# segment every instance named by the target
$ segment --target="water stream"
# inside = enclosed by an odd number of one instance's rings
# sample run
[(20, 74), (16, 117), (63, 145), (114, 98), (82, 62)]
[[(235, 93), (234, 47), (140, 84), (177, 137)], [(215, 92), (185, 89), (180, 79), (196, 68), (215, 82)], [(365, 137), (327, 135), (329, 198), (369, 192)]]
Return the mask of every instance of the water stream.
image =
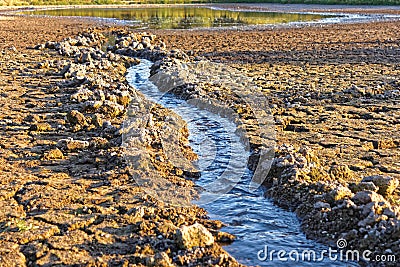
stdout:
[[(202, 109), (197, 108), (169, 93), (162, 93), (149, 79), (151, 62), (143, 59), (140, 64), (129, 69), (127, 77), (129, 83), (142, 92), (151, 100), (171, 109), (179, 115), (187, 122), (190, 133), (190, 145), (199, 156), (197, 164), (202, 173), (196, 184), (205, 188), (210, 187), (214, 188), (220, 186), (215, 182), (216, 177), (220, 177), (226, 168), (240, 169), (235, 177), (228, 177), (219, 181), (234, 182), (238, 184), (227, 193), (220, 195), (213, 201), (202, 201), (202, 197), (196, 204), (206, 209), (210, 217), (221, 221), (228, 225), (221, 230), (234, 234), (238, 238), (233, 243), (223, 247), (240, 262), (247, 265), (274, 266), (347, 266), (351, 264), (332, 260), (326, 255), (320, 259), (321, 252), (329, 248), (309, 239), (300, 231), (300, 224), (295, 214), (276, 207), (270, 200), (265, 198), (261, 188), (250, 193), (247, 188), (251, 177), (251, 172), (246, 168), (248, 153), (235, 132), (236, 125), (227, 119)], [(316, 260), (302, 260), (302, 252), (311, 250), (316, 252)], [(300, 258), (297, 262), (289, 258), (289, 252), (299, 253)], [(284, 249), (286, 261), (278, 259), (277, 252)], [(273, 250), (277, 251), (271, 259), (268, 254)], [(203, 198), (208, 200), (209, 195), (205, 194)], [(227, 173), (235, 175), (235, 171)], [(264, 257), (267, 249), (268, 257)]]

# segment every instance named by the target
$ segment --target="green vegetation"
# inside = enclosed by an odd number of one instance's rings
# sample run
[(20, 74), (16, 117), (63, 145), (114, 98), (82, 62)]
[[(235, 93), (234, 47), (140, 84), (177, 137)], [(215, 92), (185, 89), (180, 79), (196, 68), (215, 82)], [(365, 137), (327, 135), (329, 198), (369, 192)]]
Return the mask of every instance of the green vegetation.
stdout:
[(400, 5), (400, 0), (60, 0), (62, 1), (56, 0), (0, 0), (0, 6), (10, 6), (17, 5), (15, 6), (32, 5), (86, 5), (109, 4), (123, 4), (127, 5), (132, 4), (172, 4), (195, 3), (270, 3), (293, 4), (326, 4), (331, 5), (335, 4), (358, 5)]
[(124, 2), (125, 1), (113, 0), (60, 0), (62, 1), (56, 0), (0, 0), (0, 6), (21, 6), (42, 5), (87, 5), (108, 4), (123, 4)]
[(212, 2), (221, 3), (227, 2), (236, 3), (270, 3), (293, 4), (316, 4), (337, 5), (400, 5), (400, 0), (266, 0), (231, 0), (227, 1), (221, 0), (215, 0)]
[(182, 7), (177, 7), (134, 8), (127, 8), (123, 9), (117, 8), (90, 8), (68, 9), (39, 10), (31, 12), (32, 11), (25, 12), (29, 14), (40, 15), (63, 16), (97, 17), (108, 18), (113, 18), (125, 20), (130, 20), (136, 22), (139, 27), (145, 25), (150, 28), (165, 29), (184, 29), (196, 27), (210, 27), (233, 26), (247, 25), (272, 24), (305, 21), (312, 21), (324, 18), (324, 16), (316, 14), (269, 13), (267, 12), (243, 12), (224, 10), (213, 10), (208, 8), (188, 7), (190, 6)]

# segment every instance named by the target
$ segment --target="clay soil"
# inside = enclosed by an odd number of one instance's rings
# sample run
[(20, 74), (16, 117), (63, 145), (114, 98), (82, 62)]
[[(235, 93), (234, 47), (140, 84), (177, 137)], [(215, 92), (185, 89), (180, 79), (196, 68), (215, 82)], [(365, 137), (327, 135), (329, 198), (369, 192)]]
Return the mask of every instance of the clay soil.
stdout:
[(275, 118), (278, 144), (306, 145), (312, 147), (324, 160), (325, 165), (345, 164), (356, 173), (352, 179), (359, 180), (363, 175), (382, 174), (396, 177), (400, 176), (399, 126), (400, 106), (399, 99), (400, 55), (399, 22), (382, 22), (376, 23), (326, 26), (239, 32), (231, 31), (200, 32), (192, 31), (188, 32), (180, 31), (158, 33), (166, 42), (169, 47), (192, 51), (194, 55), (203, 56), (212, 61), (229, 64), (241, 70), (253, 79), (264, 91)]
[[(4, 266), (21, 266), (61, 264), (118, 264), (138, 262), (148, 265), (156, 260), (163, 261), (164, 254), (157, 252), (156, 248), (165, 247), (168, 255), (174, 246), (158, 240), (160, 225), (165, 228), (165, 235), (171, 234), (171, 221), (175, 224), (201, 222), (211, 229), (218, 229), (218, 223), (206, 219), (205, 211), (200, 209), (184, 210), (170, 210), (168, 215), (154, 209), (155, 203), (129, 181), (129, 175), (118, 169), (118, 148), (109, 149), (94, 155), (87, 151), (65, 155), (62, 160), (48, 160), (42, 155), (61, 138), (76, 137), (76, 133), (56, 129), (66, 120), (63, 99), (69, 93), (52, 88), (61, 78), (41, 76), (37, 71), (37, 64), (45, 60), (58, 59), (58, 55), (30, 48), (50, 40), (57, 41), (91, 27), (97, 22), (72, 19), (32, 18), (1, 16), (0, 21), (0, 172), (0, 260)], [(263, 88), (275, 118), (277, 144), (307, 145), (315, 150), (326, 166), (347, 165), (354, 174), (344, 178), (356, 182), (368, 175), (381, 174), (399, 178), (400, 174), (400, 103), (400, 22), (381, 22), (375, 23), (251, 31), (156, 31), (170, 49), (178, 48), (213, 61), (227, 63), (249, 75)], [(174, 264), (192, 265), (238, 264), (227, 256), (216, 243), (212, 249), (189, 252), (175, 251)], [(126, 213), (136, 206), (142, 208), (143, 221), (138, 221), (135, 214)], [(49, 123), (53, 129), (33, 129), (32, 124)], [(389, 199), (395, 205), (399, 205), (399, 189)], [(158, 218), (165, 215), (170, 219), (157, 223)], [(101, 26), (106, 30), (111, 26)]]

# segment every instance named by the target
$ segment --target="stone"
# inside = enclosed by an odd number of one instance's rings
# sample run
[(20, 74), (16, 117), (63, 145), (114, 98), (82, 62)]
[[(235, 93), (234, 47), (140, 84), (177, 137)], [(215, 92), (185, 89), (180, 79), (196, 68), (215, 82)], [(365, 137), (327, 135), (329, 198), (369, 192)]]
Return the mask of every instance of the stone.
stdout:
[(85, 101), (87, 102), (83, 103), (83, 110), (86, 111), (94, 111), (100, 108), (103, 104), (103, 102), (101, 101)]
[(17, 243), (5, 241), (2, 240), (1, 244), (0, 245), (0, 265), (3, 266), (7, 266), (11, 267), (26, 266), (26, 264), (27, 260), (22, 252), (20, 252), (21, 248), (20, 247)]
[(314, 208), (319, 210), (323, 209), (327, 209), (331, 208), (330, 204), (329, 203), (321, 202), (323, 201), (319, 201), (314, 204)]
[(399, 185), (399, 183), (398, 179), (389, 176), (377, 175), (372, 175), (374, 176), (369, 176), (364, 178), (361, 182), (371, 182), (376, 186), (378, 187), (378, 193), (384, 196), (392, 195)]
[(358, 192), (353, 196), (352, 200), (357, 204), (366, 204), (370, 202), (385, 202), (385, 199), (380, 195), (372, 191), (365, 190), (363, 191)]
[(31, 114), (27, 116), (26, 116), (24, 120), (28, 122), (38, 122), (40, 121), (40, 117), (36, 114)]
[(52, 129), (51, 125), (47, 123), (36, 123), (32, 125), (31, 124), (30, 130), (35, 131), (41, 132), (44, 131), (51, 131)]
[(58, 141), (57, 146), (57, 147), (61, 148), (65, 150), (69, 150), (71, 151), (80, 149), (84, 149), (90, 146), (88, 141), (76, 140), (70, 138), (68, 139), (62, 139)]
[(103, 121), (101, 115), (97, 113), (96, 113), (92, 115), (91, 119), (92, 119), (91, 121), (94, 126), (98, 127), (102, 127), (103, 125)]
[(370, 182), (361, 182), (357, 184), (355, 183), (353, 183), (349, 184), (349, 187), (353, 193), (356, 193), (360, 191), (367, 190), (375, 192), (379, 191), (378, 190), (378, 188), (374, 183)]
[(103, 149), (108, 147), (109, 145), (109, 143), (107, 139), (100, 137), (93, 137), (90, 142), (90, 146), (96, 148), (101, 148)]
[(354, 194), (353, 193), (349, 188), (342, 186), (338, 186), (338, 187), (325, 194), (325, 199), (329, 202), (327, 203), (332, 203), (337, 201), (349, 198), (352, 198)]
[(202, 247), (212, 245), (214, 242), (214, 238), (210, 232), (202, 225), (198, 223), (196, 223), (190, 226), (182, 226), (177, 230), (175, 235), (176, 237), (176, 241), (179, 247), (183, 249), (190, 249), (194, 247)]
[(218, 232), (215, 238), (216, 243), (217, 242), (224, 243), (232, 243), (236, 238), (235, 236), (229, 233), (225, 232)]
[(115, 117), (123, 113), (124, 111), (124, 107), (112, 101), (108, 100), (106, 100), (103, 105), (102, 108), (103, 112), (107, 115), (111, 117)]
[(87, 126), (87, 122), (85, 116), (80, 112), (76, 110), (71, 110), (73, 111), (68, 112), (67, 116), (67, 120), (73, 125)]
[(63, 159), (63, 154), (61, 150), (57, 148), (44, 152), (43, 159), (46, 160)]
[(163, 267), (171, 267), (175, 266), (172, 262), (172, 260), (168, 255), (166, 252), (160, 252), (156, 254), (154, 258), (154, 265), (152, 266)]
[(76, 60), (77, 62), (82, 64), (83, 63), (92, 63), (92, 61), (93, 61), (91, 56), (90, 53), (86, 52), (85, 52), (81, 54), (76, 57)]
[(131, 97), (128, 91), (123, 91), (119, 94), (118, 94), (117, 98), (117, 102), (122, 105), (126, 107), (130, 103), (131, 99)]
[(353, 176), (353, 171), (351, 171), (347, 165), (335, 165), (330, 168), (329, 173), (333, 179), (340, 179), (347, 180), (352, 178)]
[(397, 146), (393, 140), (394, 139), (389, 138), (387, 139), (382, 139), (373, 141), (373, 145), (375, 149), (387, 149), (396, 148)]
[(70, 99), (78, 102), (82, 102), (88, 100), (93, 94), (93, 92), (86, 88), (80, 88), (75, 94), (71, 95)]

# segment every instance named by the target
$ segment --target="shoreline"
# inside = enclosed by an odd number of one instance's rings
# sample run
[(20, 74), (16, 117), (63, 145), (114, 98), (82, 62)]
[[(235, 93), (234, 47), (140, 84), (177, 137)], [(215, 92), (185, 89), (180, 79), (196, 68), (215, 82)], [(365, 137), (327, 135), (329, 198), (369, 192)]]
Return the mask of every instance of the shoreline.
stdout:
[[(200, 32), (193, 31), (195, 32), (188, 32), (184, 34), (184, 36), (170, 36), (174, 34), (173, 32), (165, 32), (161, 34), (161, 38), (166, 37), (167, 37), (168, 41), (166, 41), (174, 46), (180, 45), (181, 48), (185, 48), (185, 50), (191, 50), (194, 48), (198, 49), (193, 52), (196, 54), (200, 54), (204, 55), (210, 59), (213, 60), (218, 60), (218, 56), (221, 60), (226, 60), (232, 64), (232, 62), (235, 62), (235, 57), (244, 62), (251, 62), (251, 55), (249, 59), (246, 58), (246, 55), (242, 56), (239, 53), (238, 55), (232, 54), (231, 57), (233, 58), (229, 58), (228, 49), (235, 49), (235, 45), (238, 45), (236, 44), (230, 43), (233, 47), (227, 46), (226, 45), (224, 49), (220, 47), (224, 47), (219, 39), (217, 41), (216, 47), (222, 50), (228, 50), (226, 55), (225, 56), (223, 52), (218, 53), (212, 52), (207, 52), (207, 50), (206, 49), (202, 51), (202, 48), (200, 43), (199, 42), (191, 44), (195, 47), (188, 47), (187, 43), (182, 43), (186, 35), (190, 38), (196, 37), (197, 34), (212, 35), (215, 33), (209, 32), (198, 31)], [(296, 114), (298, 115), (305, 109), (301, 109), (297, 110), (298, 107), (294, 106), (294, 107), (286, 107), (281, 103), (278, 101), (273, 105), (278, 105), (278, 107), (284, 110), (289, 110), (287, 111), (294, 114), (288, 116), (283, 114), (276, 113), (275, 116), (282, 117), (281, 120), (284, 119), (283, 120), (282, 124), (278, 124), (278, 125), (282, 125), (277, 127), (281, 127), (287, 130), (284, 131), (289, 132), (291, 132), (290, 128), (291, 130), (293, 127), (293, 135), (299, 134), (301, 137), (302, 131), (300, 131), (296, 132), (296, 129), (303, 129), (303, 130), (308, 128), (309, 132), (313, 130), (306, 124), (306, 120), (303, 114), (301, 118), (302, 122), (300, 124), (296, 122), (292, 124), (290, 121), (293, 121), (296, 116)], [(324, 204), (324, 203), (329, 202), (329, 205), (336, 205), (335, 202), (336, 201), (339, 203), (345, 199), (347, 201), (346, 203), (354, 197), (353, 192), (346, 191), (346, 189), (342, 189), (344, 190), (339, 193), (335, 191), (331, 194), (327, 194), (328, 198), (332, 196), (334, 200), (330, 202), (329, 200), (325, 201), (322, 197), (320, 203), (318, 203), (317, 207), (312, 206), (314, 207), (313, 208), (319, 211), (314, 211), (317, 213), (310, 213), (314, 215), (310, 217), (309, 216), (307, 222), (311, 224), (312, 224), (313, 218), (316, 216), (322, 216), (323, 218), (323, 214), (336, 214), (334, 213), (329, 213), (333, 211), (332, 210), (328, 210), (332, 207)], [(279, 180), (281, 177), (282, 179), (281, 175), (276, 176), (278, 177), (273, 177), (271, 178), (277, 178), (278, 180), (276, 181), (273, 179), (269, 183), (276, 186), (283, 186), (281, 187), (277, 187), (272, 191), (270, 191), (271, 195), (271, 196), (275, 196), (275, 199), (281, 200), (281, 201), (280, 205), (283, 206), (287, 205), (289, 208), (291, 204), (289, 203), (295, 201), (296, 204), (299, 200), (294, 194), (292, 198), (286, 199), (280, 199), (279, 195), (284, 197), (284, 193), (291, 192), (292, 188), (296, 193), (296, 187), (292, 187), (287, 188), (287, 182), (293, 183), (292, 179), (290, 179), (290, 175), (283, 180)], [(354, 175), (354, 172), (357, 172), (357, 168), (353, 168), (353, 167), (349, 165), (352, 169), (350, 171), (347, 169), (343, 167), (342, 169), (332, 169), (333, 176), (342, 177), (341, 179), (348, 179), (349, 177)], [(367, 151), (379, 149), (389, 149), (390, 151), (391, 152), (396, 153), (398, 146), (396, 139), (395, 140), (392, 146), (389, 144), (385, 145), (382, 143), (377, 142), (375, 146), (371, 139), (372, 147), (367, 148)], [(326, 28), (328, 29), (311, 29), (316, 32), (319, 30), (324, 31), (322, 30), (328, 31), (331, 29), (340, 29), (351, 28), (355, 26), (353, 25), (336, 25), (332, 26)], [(306, 32), (307, 31), (312, 31), (308, 28), (304, 28), (300, 29), (281, 29), (281, 30), (280, 34), (284, 35), (286, 31), (294, 31), (295, 34), (302, 34), (302, 31)], [(382, 58), (377, 57), (376, 62), (372, 62), (371, 64), (389, 64), (390, 60), (388, 61), (386, 61), (386, 57), (382, 55)], [(388, 206), (387, 202), (385, 199), (381, 199), (378, 195), (377, 193), (369, 193), (374, 199), (373, 201), (371, 197), (372, 202), (376, 201), (380, 200), (378, 201), (384, 202), (385, 205)], [(279, 66), (279, 59), (269, 58), (270, 59), (266, 60), (267, 64), (274, 64)], [(297, 143), (296, 139), (293, 136), (292, 139), (285, 136), (284, 139), (286, 138), (288, 139), (280, 141), (281, 142)], [(315, 230), (314, 237), (318, 237), (318, 234), (321, 234), (321, 230), (318, 228), (322, 225), (318, 225), (314, 228), (309, 228)], [(295, 155), (295, 157), (299, 157), (299, 153), (303, 153), (297, 150), (290, 150), (289, 148), (288, 153), (290, 154), (291, 153)], [(257, 31), (252, 31), (248, 33), (245, 33), (251, 36), (257, 36)], [(277, 90), (280, 88), (278, 87), (274, 87), (275, 85), (274, 84), (270, 84), (270, 90)], [(307, 155), (305, 156), (311, 159), (309, 162), (311, 163), (316, 160), (313, 156)], [(394, 27), (396, 26), (396, 22), (391, 22), (393, 23), (388, 23), (384, 24), (389, 26)], [(262, 32), (262, 34), (268, 33), (272, 34), (272, 30), (266, 30), (266, 32)], [(291, 55), (283, 55), (283, 59), (282, 62), (285, 62), (285, 56), (290, 59), (289, 56)], [(269, 66), (265, 67), (261, 62), (261, 65), (264, 70), (268, 70)], [(330, 161), (326, 159), (326, 155), (322, 157), (322, 160), (325, 161), (329, 162)], [(307, 203), (313, 205), (317, 204), (316, 202), (308, 201), (306, 201), (310, 203)], [(342, 206), (339, 210), (347, 210), (346, 206)], [(207, 36), (200, 37), (204, 40), (208, 41)], [(302, 207), (306, 209), (305, 210), (309, 212), (310, 207), (308, 206), (306, 207)], [(369, 42), (366, 42), (362, 44), (367, 47), (368, 47)], [(365, 25), (363, 26), (363, 30), (367, 31), (365, 30), (369, 27)], [(378, 24), (370, 23), (368, 24), (370, 25), (374, 25), (377, 27)], [(350, 92), (350, 94), (357, 95), (357, 94), (356, 90), (354, 93)], [(396, 213), (395, 211), (395, 216), (399, 217), (398, 216), (398, 209)], [(285, 122), (285, 118), (287, 121), (287, 118), (289, 118), (289, 123)], [(393, 193), (398, 195), (398, 189)], [(230, 42), (231, 42), (228, 37), (225, 41)], [(286, 151), (285, 153), (281, 152), (285, 156), (287, 156)], [(287, 127), (288, 125), (292, 125), (292, 128)], [(391, 69), (387, 69), (390, 75), (390, 73)], [(280, 131), (281, 134), (285, 135), (284, 132)], [(329, 146), (329, 142), (328, 141), (327, 150), (328, 150)], [(325, 165), (321, 164), (321, 167), (326, 167)], [(292, 165), (289, 165), (289, 169), (293, 167)], [(395, 40), (392, 44), (397, 44)], [(390, 33), (383, 33), (389, 35), (390, 37)], [(367, 170), (368, 171), (366, 174), (372, 173)], [(305, 199), (307, 199), (308, 198), (307, 193)], [(323, 44), (318, 44), (321, 46), (325, 45), (322, 43)], [(341, 62), (335, 62), (334, 63), (338, 64)], [(173, 38), (177, 38), (174, 42)], [(297, 58), (293, 58), (294, 62)], [(376, 188), (377, 192), (380, 188)], [(222, 35), (221, 39), (225, 38)], [(397, 58), (393, 59), (390, 59), (393, 60), (397, 60)], [(289, 63), (294, 63), (289, 60)], [(341, 164), (338, 165), (342, 165), (342, 161), (338, 163), (341, 163)], [(300, 52), (301, 51), (301, 47), (299, 47)], [(312, 101), (313, 97), (309, 99)], [(270, 54), (271, 57), (274, 54)], [(364, 59), (367, 61), (368, 63), (368, 59)], [(373, 68), (372, 71), (376, 71)], [(395, 76), (395, 73), (391, 74)], [(307, 111), (312, 113), (312, 109), (311, 111)], [(384, 153), (381, 150), (380, 153)], [(300, 182), (302, 178), (300, 176)], [(373, 186), (370, 183), (369, 186)], [(334, 199), (337, 197), (338, 195), (338, 199)], [(277, 111), (276, 107), (274, 110)], [(334, 191), (332, 188), (330, 190)], [(339, 195), (342, 193), (343, 193), (343, 195)], [(350, 205), (349, 207), (354, 207)], [(298, 186), (302, 187), (303, 185)], [(163, 31), (159, 31), (157, 32), (161, 32)], [(390, 42), (387, 44), (391, 44)], [(269, 63), (269, 61), (271, 62), (273, 63)], [(285, 71), (283, 68), (283, 72)], [(334, 108), (338, 109), (338, 107)], [(289, 185), (293, 186), (293, 184)], [(302, 56), (304, 55), (299, 54)], [(348, 67), (349, 69), (349, 66), (345, 66)], [(370, 168), (369, 166), (367, 169)], [(281, 172), (282, 170), (278, 171)], [(383, 44), (385, 44), (384, 41)], [(359, 94), (362, 95), (362, 93)], [(276, 98), (279, 99), (279, 97)], [(396, 97), (393, 98), (396, 99)], [(330, 181), (329, 178), (328, 181)], [(341, 183), (341, 181), (338, 182)], [(318, 61), (317, 64), (318, 66)], [(240, 63), (239, 66), (240, 68)], [(257, 72), (256, 75), (257, 77)], [(329, 103), (328, 106), (330, 105)], [(284, 150), (283, 148), (282, 151)]]
[[(338, 16), (334, 20), (329, 18), (318, 21), (285, 23), (258, 25), (248, 25), (229, 27), (222, 27), (206, 28), (200, 27), (188, 29), (163, 29), (163, 31), (227, 31), (244, 31), (263, 30), (285, 28), (314, 27), (322, 27), (326, 25), (367, 23), (372, 22), (396, 21), (400, 20), (400, 6), (336, 6), (336, 9), (332, 9), (326, 6), (320, 5), (314, 5), (292, 4), (285, 5), (281, 4), (240, 4), (236, 5), (228, 4), (145, 4), (143, 5), (112, 5), (68, 6), (68, 8), (76, 9), (85, 8), (111, 8), (116, 6), (118, 8), (136, 8), (185, 6), (200, 7), (205, 7), (211, 9), (218, 9), (235, 11), (236, 10), (247, 11), (287, 13), (314, 14), (324, 14), (322, 15), (334, 14)], [(129, 26), (130, 20), (122, 20), (114, 18), (88, 17), (76, 16), (66, 16), (63, 18), (72, 19), (83, 19), (96, 21), (101, 24), (109, 23), (118, 26)], [(47, 17), (57, 19), (57, 16), (19, 14), (14, 14), (22, 10), (2, 11), (0, 6), (0, 15), (11, 16), (20, 16)], [(62, 9), (66, 6), (33, 6), (31, 7), (23, 7), (22, 11), (26, 8), (30, 10)], [(148, 30), (153, 30), (157, 31), (159, 29), (145, 29)], [(363, 15), (368, 17), (358, 17)]]
[(147, 8), (168, 7), (181, 6), (204, 7), (214, 8), (226, 10), (240, 10), (249, 11), (272, 12), (319, 12), (336, 13), (340, 12), (353, 13), (377, 13), (382, 12), (382, 14), (388, 13), (391, 14), (396, 13), (400, 14), (400, 6), (383, 6), (361, 5), (329, 5), (307, 4), (281, 4), (267, 3), (263, 4), (241, 3), (234, 4), (226, 3), (194, 3), (192, 4), (143, 4), (121, 5), (54, 5), (32, 6), (0, 6), (0, 11), (27, 10), (60, 9), (70, 8), (74, 9), (81, 8)]

